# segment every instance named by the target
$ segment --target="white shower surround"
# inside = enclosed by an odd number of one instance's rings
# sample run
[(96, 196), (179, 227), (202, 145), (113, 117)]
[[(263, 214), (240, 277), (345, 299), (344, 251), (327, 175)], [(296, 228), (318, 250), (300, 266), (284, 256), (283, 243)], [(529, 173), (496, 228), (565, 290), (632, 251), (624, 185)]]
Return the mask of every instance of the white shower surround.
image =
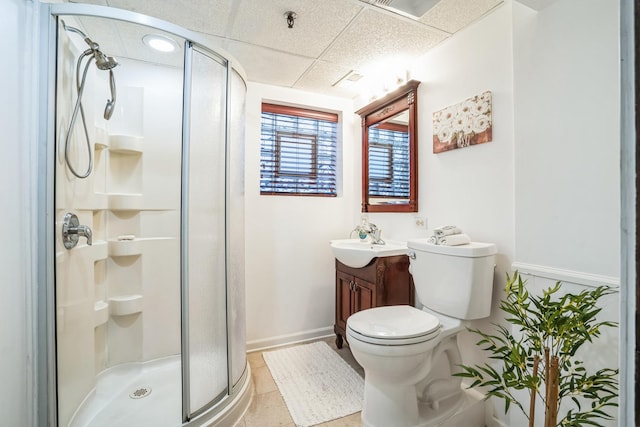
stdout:
[[(65, 426), (78, 409), (73, 421), (82, 424), (100, 414), (96, 421), (112, 419), (108, 407), (114, 408), (125, 419), (134, 419), (141, 405), (104, 398), (104, 386), (137, 373), (141, 364), (164, 365), (166, 369), (143, 369), (152, 389), (158, 389), (148, 399), (163, 402), (164, 419), (182, 420), (181, 339), (180, 243), (183, 69), (118, 58), (121, 65), (115, 69), (119, 99), (112, 120), (105, 123), (101, 116), (101, 106), (108, 84), (105, 73), (91, 67), (83, 99), (90, 139), (95, 145), (95, 168), (88, 180), (78, 180), (68, 174), (63, 155), (56, 155), (56, 181), (68, 190), (56, 193), (56, 218), (68, 211), (77, 212), (81, 222), (94, 230), (94, 244), (88, 247), (83, 239), (71, 252), (59, 246), (56, 252), (58, 345), (59, 423)], [(202, 140), (209, 141), (213, 135), (202, 134), (191, 121), (192, 149), (201, 146), (207, 151), (193, 154), (193, 160), (212, 158), (219, 163), (217, 177), (193, 178), (191, 200), (199, 204), (190, 208), (190, 243), (191, 295), (195, 296), (190, 302), (190, 413), (197, 411), (225, 390), (229, 380), (238, 387), (229, 406), (245, 404), (250, 376), (246, 376), (244, 296), (244, 233), (243, 166), (236, 161), (243, 156), (245, 82), (235, 70), (227, 81), (224, 64), (208, 61), (221, 70), (211, 88), (218, 87), (218, 103), (216, 111), (199, 87), (192, 99), (193, 114), (201, 114), (200, 123), (207, 125), (207, 117), (224, 117), (226, 84), (230, 84), (230, 127), (208, 125), (217, 131), (216, 142), (229, 137), (228, 158), (235, 162), (226, 173), (224, 145), (214, 144), (220, 152), (212, 153)], [(62, 34), (63, 52), (59, 59), (63, 77), (58, 98), (58, 130), (66, 128), (75, 97), (75, 61), (84, 46), (75, 46)], [(214, 270), (225, 276), (225, 241), (231, 240), (227, 250), (232, 259), (227, 270), (229, 287), (211, 296), (208, 275)], [(70, 151), (72, 161), (82, 162), (87, 150), (78, 119)], [(195, 419), (196, 424), (226, 416), (235, 409), (221, 410), (219, 406), (212, 414), (208, 412)], [(211, 216), (224, 217), (226, 211), (229, 216), (226, 228), (211, 229)], [(208, 269), (205, 256), (214, 233), (217, 253), (208, 255), (217, 264)], [(200, 184), (219, 181), (216, 194), (203, 194), (208, 190)], [(228, 179), (227, 206), (212, 196), (223, 194)], [(207, 341), (211, 333), (217, 338), (213, 347)], [(221, 307), (212, 308), (205, 302), (212, 299)], [(197, 170), (208, 171), (209, 165), (205, 163)], [(226, 363), (228, 353), (234, 356), (230, 365)], [(65, 17), (68, 26), (75, 18)], [(216, 77), (208, 72), (200, 77)], [(206, 313), (215, 313), (215, 320)]]

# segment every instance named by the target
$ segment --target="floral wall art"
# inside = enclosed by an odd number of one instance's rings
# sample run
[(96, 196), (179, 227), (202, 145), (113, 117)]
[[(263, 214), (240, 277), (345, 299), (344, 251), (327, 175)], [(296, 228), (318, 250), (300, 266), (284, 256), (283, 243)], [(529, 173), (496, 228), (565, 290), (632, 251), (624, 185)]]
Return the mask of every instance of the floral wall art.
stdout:
[(433, 152), (438, 153), (492, 141), (491, 92), (487, 91), (481, 94), (454, 105), (433, 113)]

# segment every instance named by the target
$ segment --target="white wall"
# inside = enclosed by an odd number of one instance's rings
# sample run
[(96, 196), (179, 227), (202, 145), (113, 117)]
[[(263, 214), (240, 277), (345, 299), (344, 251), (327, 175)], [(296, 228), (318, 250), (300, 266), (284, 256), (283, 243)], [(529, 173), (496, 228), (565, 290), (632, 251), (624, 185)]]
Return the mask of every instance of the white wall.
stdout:
[[(247, 338), (249, 350), (275, 344), (331, 333), (334, 322), (335, 284), (334, 259), (329, 247), (329, 239), (346, 238), (358, 220), (360, 163), (359, 150), (359, 121), (353, 113), (353, 103), (348, 100), (260, 84), (249, 84), (246, 105), (246, 169), (245, 176), (246, 206), (246, 281), (247, 303)], [(339, 197), (259, 196), (260, 134), (261, 104), (262, 100), (272, 102), (312, 107), (339, 113), (342, 128), (340, 134), (341, 158), (344, 165)]]
[(0, 105), (0, 126), (2, 130), (0, 164), (0, 204), (1, 208), (0, 221), (4, 224), (2, 242), (0, 246), (0, 304), (1, 319), (0, 324), (0, 353), (2, 357), (0, 367), (0, 411), (3, 425), (28, 426), (33, 422), (33, 391), (31, 362), (32, 352), (32, 324), (28, 317), (31, 312), (27, 310), (31, 287), (30, 224), (30, 199), (29, 179), (31, 171), (29, 157), (34, 150), (29, 129), (34, 124), (29, 121), (28, 110), (30, 106), (31, 87), (30, 80), (32, 73), (30, 63), (31, 41), (26, 37), (31, 29), (31, 11), (33, 4), (20, 0), (8, 0), (0, 2), (0, 23), (3, 55), (7, 62), (0, 72), (0, 91), (3, 95)]
[[(536, 12), (514, 1), (513, 8), (515, 152), (515, 267), (529, 271), (530, 292), (538, 291), (562, 278), (564, 292), (580, 292), (595, 284), (619, 284), (620, 266), (620, 143), (619, 23), (617, 2), (598, 0), (558, 0)], [(616, 368), (620, 352), (618, 330), (607, 328), (596, 342), (582, 348), (579, 355), (592, 372), (603, 367)], [(602, 301), (603, 312), (599, 316), (600, 320), (619, 321), (619, 295), (614, 293)], [(508, 424), (522, 425), (527, 422), (514, 410)], [(619, 424), (615, 420), (602, 425), (614, 426)]]
[[(502, 277), (513, 256), (513, 148), (512, 74), (510, 5), (505, 4), (493, 13), (426, 54), (412, 72), (413, 76), (423, 82), (419, 88), (419, 198), (420, 210), (427, 216), (429, 228), (453, 223), (460, 227), (476, 241), (495, 242), (498, 247), (499, 255), (497, 275)], [(432, 113), (481, 93), (486, 90), (492, 91), (493, 140), (487, 143), (437, 154), (433, 154), (433, 138)]]
[(560, 0), (537, 13), (514, 2), (514, 97), (516, 150), (515, 165), (516, 195), (516, 261), (613, 277), (619, 277), (620, 220), (619, 133), (619, 60), (618, 47), (619, 31), (617, 2), (598, 0)]

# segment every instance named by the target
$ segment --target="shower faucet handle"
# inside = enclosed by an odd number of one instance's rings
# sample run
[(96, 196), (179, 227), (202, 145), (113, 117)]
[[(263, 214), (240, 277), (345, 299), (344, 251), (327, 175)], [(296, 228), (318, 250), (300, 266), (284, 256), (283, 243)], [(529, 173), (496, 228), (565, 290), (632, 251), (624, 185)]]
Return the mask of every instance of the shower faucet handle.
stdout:
[(66, 249), (71, 249), (77, 245), (80, 236), (84, 236), (87, 241), (87, 245), (92, 246), (92, 231), (90, 227), (85, 225), (80, 225), (78, 218), (74, 213), (66, 213), (63, 220), (62, 231), (63, 243)]

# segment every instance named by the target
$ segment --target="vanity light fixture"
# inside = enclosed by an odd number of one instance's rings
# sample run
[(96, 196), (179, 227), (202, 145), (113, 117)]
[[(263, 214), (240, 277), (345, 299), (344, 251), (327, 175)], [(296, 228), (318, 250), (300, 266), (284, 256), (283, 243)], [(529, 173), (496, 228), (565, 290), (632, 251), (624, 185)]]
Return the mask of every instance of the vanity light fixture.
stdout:
[(166, 36), (158, 34), (148, 34), (142, 37), (144, 44), (156, 51), (166, 53), (172, 52), (176, 50), (178, 46), (176, 41)]
[(297, 19), (297, 15), (295, 12), (291, 11), (288, 11), (284, 13), (289, 30), (290, 29), (292, 29), (294, 25), (295, 19)]

